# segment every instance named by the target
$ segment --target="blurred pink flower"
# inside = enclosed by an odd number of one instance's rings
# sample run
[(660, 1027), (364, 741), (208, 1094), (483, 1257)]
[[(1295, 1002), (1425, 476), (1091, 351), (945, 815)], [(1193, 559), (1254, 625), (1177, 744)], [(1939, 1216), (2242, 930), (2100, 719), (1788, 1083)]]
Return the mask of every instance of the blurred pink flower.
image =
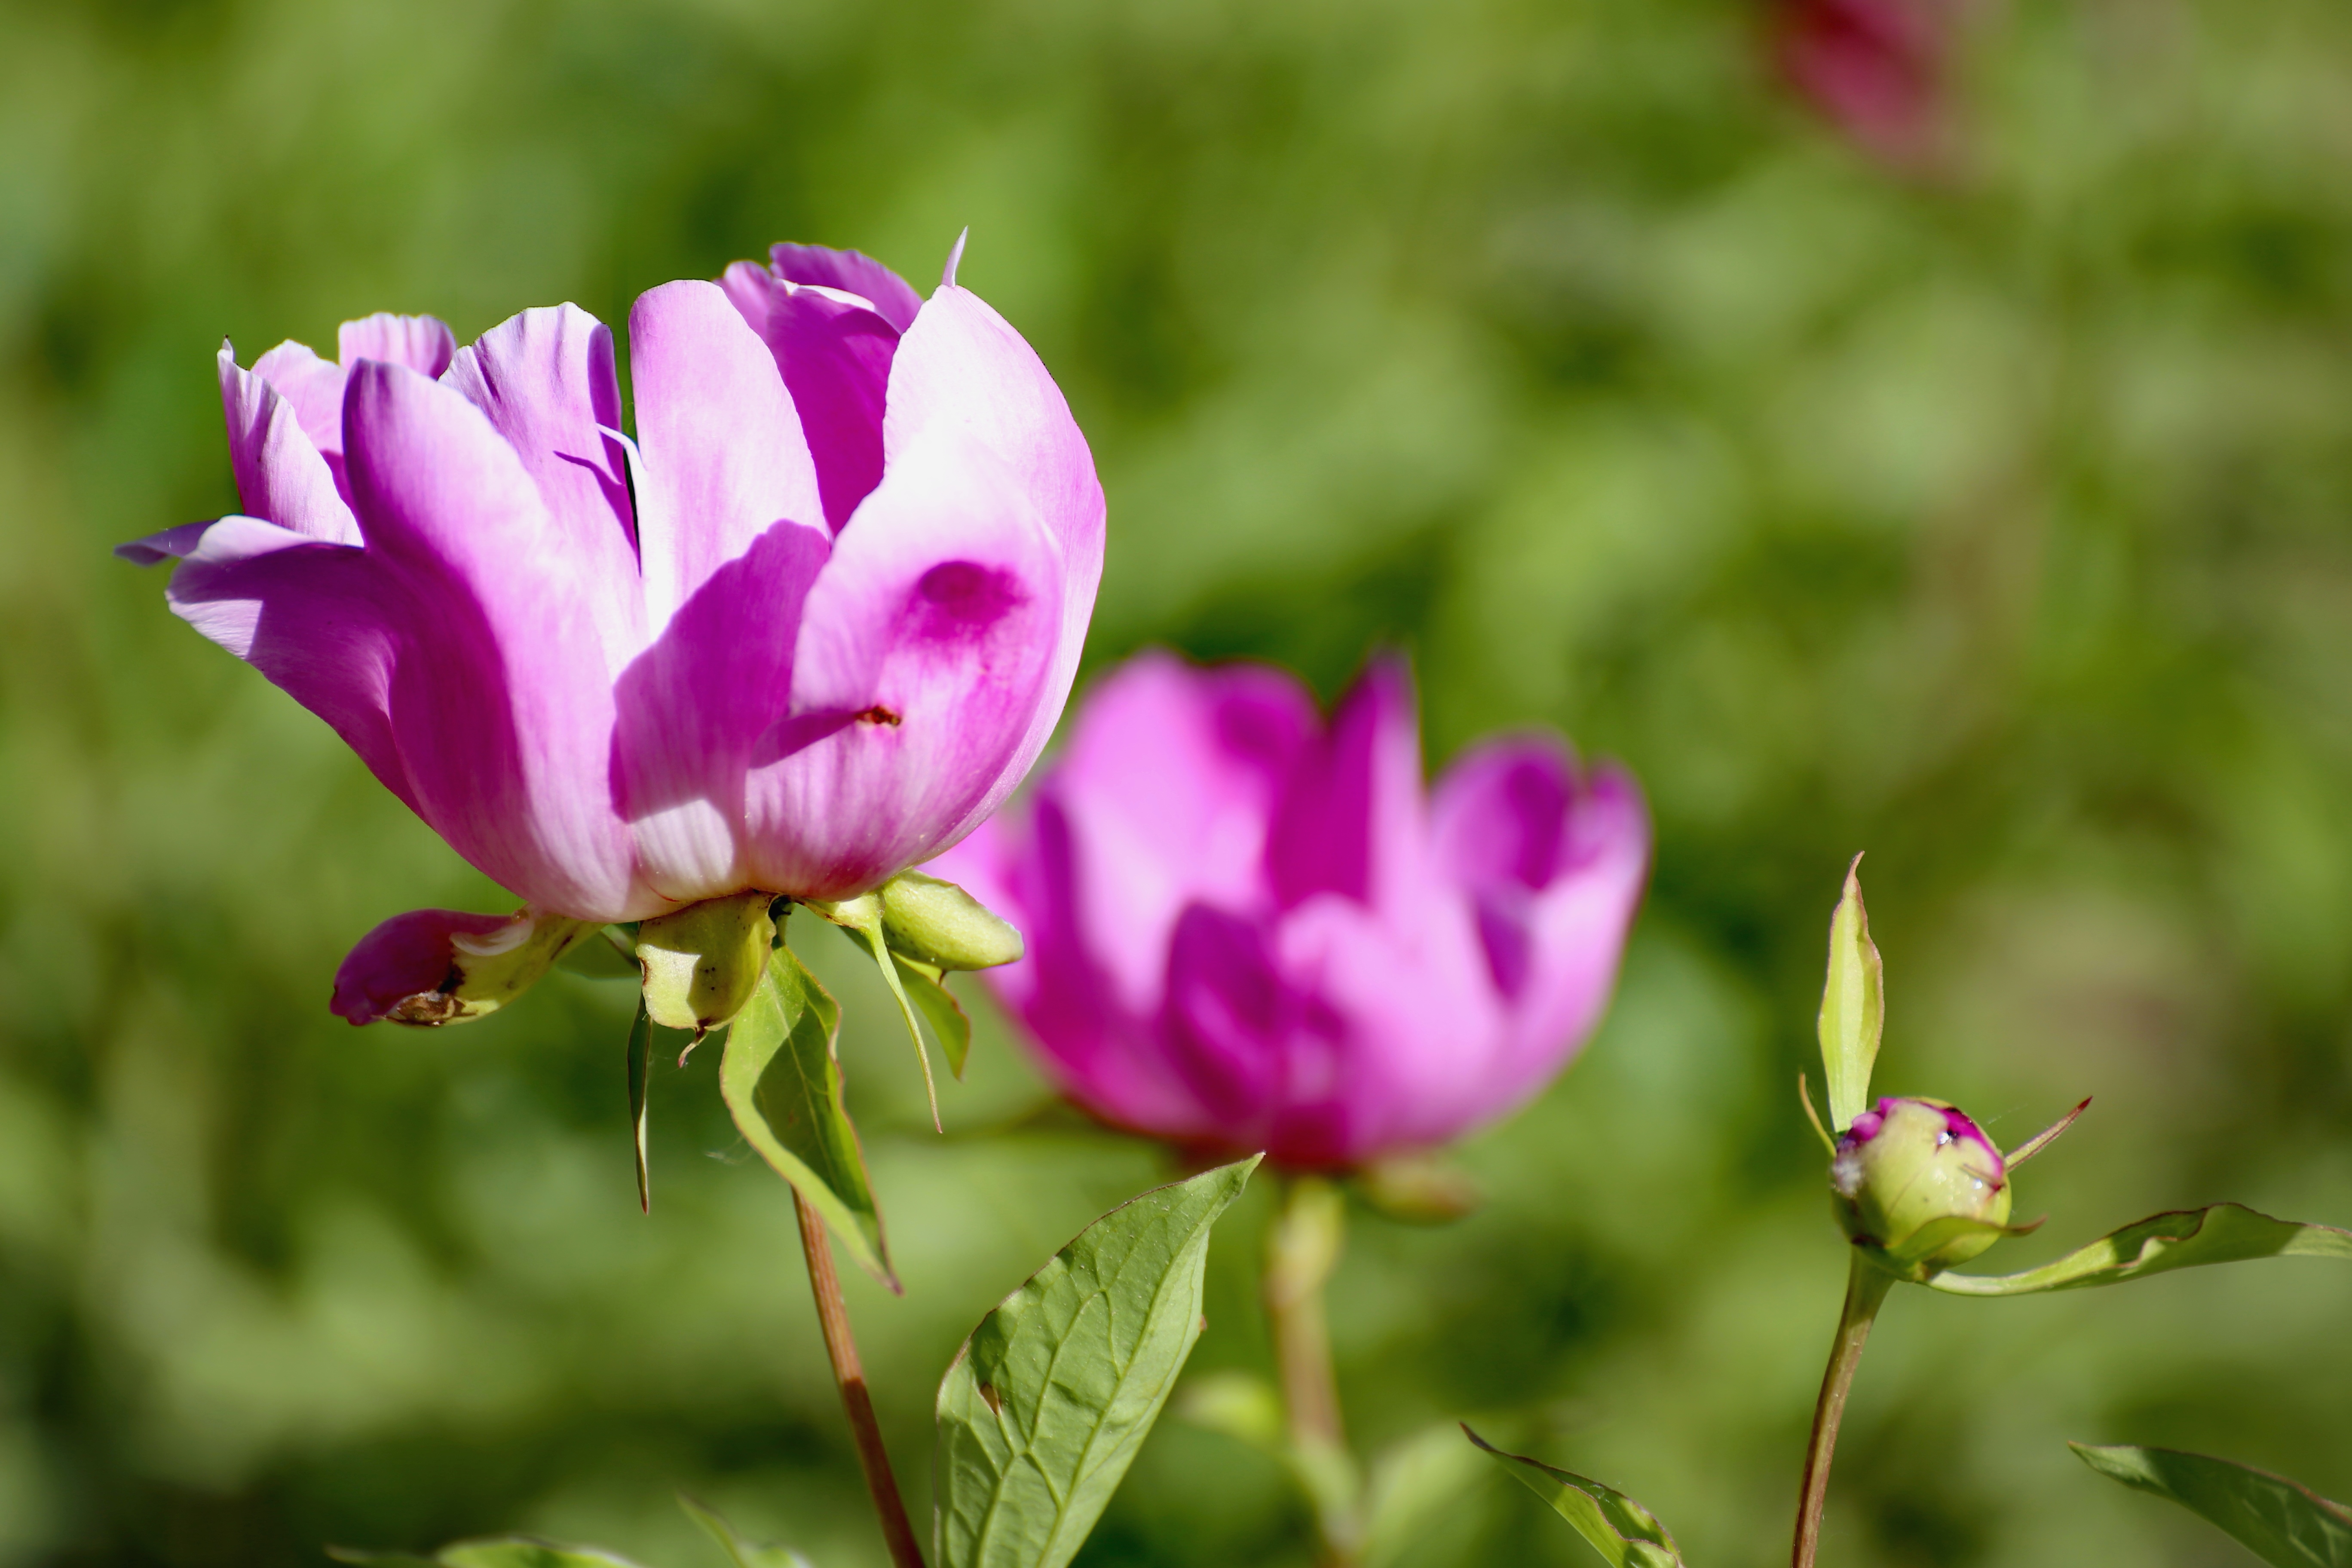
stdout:
[[(628, 321), (636, 441), (623, 437), (612, 334), (575, 305), (524, 311), (461, 350), (438, 321), (381, 315), (343, 326), (335, 363), (289, 342), (242, 370), (226, 343), (217, 362), (244, 512), (122, 547), (134, 561), (182, 558), (167, 594), (173, 610), (329, 721), (384, 784), (477, 868), (541, 911), (591, 921), (635, 920), (736, 891), (850, 897), (952, 844), (991, 812), (1032, 764), (1065, 703), (1100, 574), (1105, 508), (1087, 447), (1055, 385), (1022, 337), (951, 276), (925, 301), (888, 269), (856, 253), (778, 245), (771, 268), (739, 263), (721, 282), (676, 281), (642, 295)], [(373, 947), (399, 974), (346, 974), (352, 994), (402, 984), (477, 918), (442, 912), (390, 921)]]
[(1954, 39), (1950, 0), (1774, 0), (1773, 50), (1782, 76), (1814, 109), (1866, 151), (1891, 163), (1918, 168), (1936, 163), (1948, 151), (1948, 84)]
[(1424, 799), (1410, 678), (1400, 660), (1376, 661), (1324, 724), (1309, 695), (1288, 674), (1261, 667), (1194, 668), (1165, 654), (1146, 654), (1105, 679), (1083, 706), (1066, 750), (1025, 803), (1001, 814), (936, 866), (1023, 928), (1028, 956), (984, 977), (1041, 1045), (1048, 1068), (1073, 1100), (1116, 1125), (1181, 1142), (1254, 1151), (1296, 1167), (1339, 1167), (1443, 1142), (1517, 1106), (1546, 1083), (1577, 1050), (1603, 1011), (1647, 869), (1648, 824), (1634, 782), (1613, 767), (1582, 774), (1557, 737), (1522, 736), (1486, 742), (1462, 756)]

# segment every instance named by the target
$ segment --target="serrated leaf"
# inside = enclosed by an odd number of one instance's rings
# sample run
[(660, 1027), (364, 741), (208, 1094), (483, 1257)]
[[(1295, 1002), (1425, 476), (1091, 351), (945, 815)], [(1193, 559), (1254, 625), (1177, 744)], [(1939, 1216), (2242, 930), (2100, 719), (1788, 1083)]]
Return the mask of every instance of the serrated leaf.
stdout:
[(1827, 976), (1818, 1024), (1833, 1129), (1842, 1135), (1870, 1102), (1869, 1087), (1884, 1025), (1883, 963), (1870, 935), (1858, 875), (1861, 855), (1854, 857), (1831, 924)]
[(1363, 1568), (1387, 1568), (1429, 1531), (1444, 1508), (1465, 1496), (1485, 1463), (1460, 1440), (1456, 1424), (1448, 1422), (1427, 1427), (1383, 1449), (1371, 1463), (1366, 1492)]
[(814, 1207), (858, 1263), (894, 1291), (900, 1289), (888, 1260), (882, 1224), (854, 1126), (846, 1112), (835, 1042), (839, 1006), (786, 945), (778, 945), (751, 999), (730, 1026), (719, 1075), (722, 1098), (744, 1139)]
[(1465, 1423), (1461, 1429), (1476, 1447), (1490, 1455), (1570, 1523), (1613, 1568), (1682, 1568), (1682, 1560), (1670, 1534), (1652, 1513), (1633, 1499), (1603, 1484), (1524, 1456), (1514, 1455), (1493, 1447)]
[(736, 1568), (811, 1568), (806, 1559), (792, 1550), (779, 1545), (751, 1542), (741, 1536), (724, 1517), (687, 1494), (679, 1493), (677, 1500), (689, 1517), (713, 1538)]
[(1943, 1272), (1924, 1280), (1928, 1287), (1957, 1295), (2011, 1296), (2104, 1286), (2179, 1268), (2283, 1256), (2352, 1258), (2352, 1230), (2276, 1219), (2239, 1205), (2224, 1204), (2189, 1211), (2168, 1211), (2134, 1223), (2041, 1268), (2004, 1276), (1979, 1276)]
[(891, 958), (905, 994), (929, 1026), (939, 1041), (952, 1075), (959, 1082), (963, 1078), (971, 1036), (971, 1021), (944, 984), (943, 971), (893, 952)]
[(2277, 1568), (2352, 1568), (2352, 1511), (2289, 1479), (2222, 1459), (2177, 1450), (2127, 1446), (2101, 1447), (2070, 1443), (2069, 1447), (2095, 1470), (2126, 1485), (2173, 1500), (2213, 1523)]
[(1139, 1195), (1095, 1222), (984, 1319), (960, 1352), (939, 1392), (934, 1463), (935, 1558), (942, 1568), (1062, 1568), (1074, 1556), (1150, 1431), (1202, 1328), (1202, 1278), (1211, 1227), (1242, 1192), (1260, 1155)]
[(599, 1549), (566, 1545), (532, 1537), (515, 1535), (463, 1541), (444, 1547), (430, 1559), (404, 1553), (382, 1553), (330, 1546), (326, 1554), (338, 1562), (368, 1565), (372, 1568), (637, 1568), (628, 1560)]
[(627, 1043), (626, 1067), (636, 1183), (642, 1212), (649, 1213), (649, 1174), (647, 1132), (647, 1112), (651, 1065), (652, 1023), (645, 1002), (641, 995)]

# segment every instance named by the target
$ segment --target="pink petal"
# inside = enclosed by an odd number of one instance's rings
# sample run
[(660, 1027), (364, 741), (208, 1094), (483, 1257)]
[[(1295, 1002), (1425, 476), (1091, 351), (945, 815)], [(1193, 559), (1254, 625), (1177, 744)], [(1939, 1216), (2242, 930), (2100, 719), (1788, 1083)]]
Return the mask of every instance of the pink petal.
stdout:
[(370, 361), (353, 370), (345, 403), (349, 473), (371, 560), (407, 595), (388, 708), (420, 814), (460, 852), (500, 884), (542, 908), (583, 919), (630, 919), (660, 908), (660, 900), (633, 883), (628, 839), (609, 798), (614, 700), (597, 626), (597, 606), (613, 596), (609, 561), (582, 548), (577, 525), (551, 516), (531, 472), (480, 411), (451, 387), (395, 366)]
[(620, 444), (603, 431), (620, 428), (620, 396), (609, 330), (584, 311), (570, 304), (523, 311), (455, 354), (441, 380), (478, 407), (520, 460), (556, 531), (552, 547), (582, 564), (581, 584), (593, 609), (608, 666), (616, 668), (639, 650), (646, 637), (625, 457)]
[(254, 364), (251, 374), (267, 384), (292, 408), (303, 433), (327, 459), (340, 487), (342, 444), (341, 408), (345, 373), (343, 366), (321, 358), (307, 346), (288, 340), (262, 355)]
[(770, 248), (774, 277), (793, 284), (829, 287), (863, 298), (900, 333), (911, 325), (923, 303), (917, 292), (891, 269), (856, 251), (779, 242)]
[[(225, 342), (216, 360), (234, 474), (245, 512), (310, 538), (348, 545), (361, 543), (361, 532), (324, 456), (299, 416), (297, 407), (257, 372), (247, 372), (236, 365), (233, 349)], [(310, 356), (309, 366), (289, 355), (284, 362), (298, 366), (297, 384), (315, 397), (332, 381), (334, 450), (341, 458), (341, 373)], [(272, 353), (282, 355), (299, 345), (288, 344)]]
[(357, 1026), (389, 1017), (407, 998), (439, 989), (448, 978), (456, 959), (451, 939), (455, 935), (487, 936), (509, 925), (513, 917), (431, 909), (405, 912), (380, 923), (356, 944), (336, 972), (331, 1011)]
[(456, 350), (454, 336), (447, 325), (436, 318), (380, 312), (362, 319), (341, 323), (338, 338), (338, 358), (346, 371), (363, 359), (402, 365), (432, 378), (438, 378), (452, 362)]
[(837, 531), (882, 478), (884, 403), (899, 331), (877, 311), (813, 287), (798, 287), (749, 263), (736, 263), (722, 278), (722, 287), (742, 318), (766, 344), (789, 394), (814, 463), (826, 524)]
[(840, 536), (807, 599), (793, 663), (791, 717), (765, 741), (767, 766), (751, 780), (751, 816), (761, 887), (824, 898), (851, 895), (948, 847), (947, 833), (1001, 774), (1037, 704), (1062, 602), (1061, 567), (1041, 521), (990, 455), (946, 430), (922, 448), (907, 453)]
[(1300, 758), (1270, 827), (1266, 865), (1271, 888), (1285, 908), (1319, 892), (1330, 892), (1384, 910), (1410, 900), (1420, 889), (1424, 833), (1417, 724), (1410, 674), (1401, 658), (1381, 658), (1370, 664), (1339, 705), (1324, 742)]
[(1061, 557), (1062, 593), (1050, 663), (1026, 728), (996, 780), (975, 799), (966, 818), (947, 829), (946, 841), (953, 842), (999, 805), (1032, 767), (1058, 720), (1075, 676), (1102, 571), (1106, 506), (1088, 448), (1059, 390), (1029, 346), (997, 313), (968, 290), (945, 285), (926, 302), (892, 362), (884, 433), (886, 469), (892, 469), (935, 426), (946, 424), (996, 455), (1037, 510)]
[(235, 516), (194, 527), (200, 533), (173, 542), (184, 561), (170, 581), (166, 595), (173, 610), (205, 637), (248, 663), (332, 727), (394, 795), (423, 815), (394, 730), (390, 704), (394, 668), (401, 657), (409, 611), (404, 592), (387, 579), (366, 552), (352, 546), (326, 543), (258, 520)]
[(734, 560), (781, 520), (804, 524), (824, 539), (817, 479), (793, 406), (767, 349), (718, 287), (700, 281), (679, 281), (641, 295), (630, 316), (631, 373), (639, 453), (638, 534), (650, 627), (656, 629), (724, 563)]
[(1307, 999), (1286, 983), (1258, 925), (1247, 920), (1195, 903), (1178, 919), (1168, 947), (1165, 1008), (1160, 1027), (1169, 1060), (1205, 1114), (1220, 1142), (1258, 1148), (1282, 1111), (1290, 1055), (1298, 1036), (1315, 1031)]

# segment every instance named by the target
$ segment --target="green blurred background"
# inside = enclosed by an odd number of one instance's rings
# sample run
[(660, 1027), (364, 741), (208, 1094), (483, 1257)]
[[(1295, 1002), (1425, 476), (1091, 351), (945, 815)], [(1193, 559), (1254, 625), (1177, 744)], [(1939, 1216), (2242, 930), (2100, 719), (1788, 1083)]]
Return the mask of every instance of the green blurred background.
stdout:
[[(1881, 1086), (1958, 1100), (2012, 1142), (2087, 1093), (2098, 1105), (2020, 1187), (2049, 1228), (1993, 1256), (2019, 1266), (2157, 1208), (2227, 1198), (2352, 1224), (2352, 16), (2332, 0), (2016, 0), (1966, 14), (1952, 167), (1911, 178), (1858, 154), (1775, 85), (1752, 6), (1726, 0), (582, 1), (0, 0), (0, 1561), (53, 1564), (315, 1564), (321, 1541), (412, 1546), (509, 1527), (600, 1541), (662, 1568), (717, 1563), (670, 1500), (683, 1486), (834, 1568), (881, 1562), (824, 1365), (782, 1185), (748, 1160), (716, 1104), (713, 1051), (656, 1084), (654, 1214), (635, 1214), (622, 1092), (625, 995), (568, 976), (468, 1029), (352, 1032), (323, 1010), (333, 965), (376, 919), (423, 903), (505, 907), (296, 705), (177, 623), (111, 542), (234, 507), (212, 364), (379, 308), (440, 313), (467, 338), (523, 306), (570, 298), (618, 322), (635, 291), (796, 238), (867, 249), (927, 286), (960, 227), (973, 229), (962, 275), (1038, 346), (1096, 447), (1113, 523), (1090, 669), (1149, 643), (1288, 661), (1329, 694), (1377, 640), (1415, 652), (1433, 764), (1493, 727), (1546, 721), (1639, 772), (1658, 816), (1658, 868), (1613, 1014), (1580, 1064), (1535, 1108), (1464, 1150), (1492, 1200), (1448, 1229), (1359, 1219), (1332, 1302), (1350, 1421), (1371, 1447), (1461, 1415), (1643, 1498), (1703, 1566), (1776, 1561), (1844, 1265), (1790, 1080), (1809, 1058), (1826, 917), (1847, 857), (1863, 847), (1892, 998)], [(2062, 1440), (2141, 1440), (2224, 1452), (2352, 1497), (2352, 1271), (2305, 1261), (2179, 1276), (2119, 1291), (1994, 1304), (1899, 1295), (1869, 1352), (1833, 1496), (1826, 1561), (1861, 1565), (2252, 1562), (2192, 1518), (2095, 1479)], [(1044, 1092), (994, 1026), (938, 1139), (870, 984), (823, 932), (802, 938), (853, 1015), (845, 1049), (908, 1294), (850, 1284), (878, 1400), (919, 1510), (934, 1380), (978, 1315), (1097, 1211), (1165, 1174), (1152, 1152), (1025, 1113)], [(1082, 1563), (1305, 1564), (1305, 1513), (1265, 1460), (1173, 1419), (1154, 1436)], [(1506, 1479), (1468, 1470), (1409, 1564), (1570, 1563), (1586, 1549)], [(1198, 1372), (1266, 1364), (1251, 1292), (1264, 1191), (1221, 1230)]]

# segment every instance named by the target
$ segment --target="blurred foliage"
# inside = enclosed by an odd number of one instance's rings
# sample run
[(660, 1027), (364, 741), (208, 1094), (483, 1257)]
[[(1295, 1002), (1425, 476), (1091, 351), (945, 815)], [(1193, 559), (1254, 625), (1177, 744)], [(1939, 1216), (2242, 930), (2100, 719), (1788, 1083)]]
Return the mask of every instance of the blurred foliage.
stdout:
[[(1332, 1305), (1350, 1421), (1372, 1447), (1454, 1416), (1643, 1498), (1714, 1568), (1776, 1561), (1844, 1265), (1790, 1080), (1810, 1054), (1827, 913), (1857, 847), (1889, 976), (1883, 1088), (1952, 1098), (2011, 1138), (2095, 1093), (2091, 1116), (2021, 1181), (2020, 1212), (2053, 1220), (1986, 1261), (2018, 1268), (2158, 1207), (2231, 1197), (2307, 1220), (2352, 1220), (2352, 17), (2327, 0), (1992, 0), (1967, 13), (1954, 166), (1905, 178), (1844, 147), (1773, 86), (1753, 8), (1731, 0), (0, 0), (0, 1561), (68, 1565), (317, 1563), (320, 1542), (411, 1546), (510, 1528), (600, 1541), (655, 1564), (716, 1563), (669, 1499), (679, 1485), (830, 1568), (880, 1562), (807, 1303), (786, 1196), (726, 1125), (709, 1050), (654, 1085), (655, 1210), (635, 1214), (622, 1069), (626, 997), (571, 976), (464, 1030), (352, 1033), (323, 1009), (333, 964), (374, 920), (421, 903), (505, 907), (291, 702), (176, 623), (110, 542), (234, 507), (211, 363), (380, 308), (440, 312), (467, 337), (522, 306), (572, 298), (617, 323), (635, 290), (797, 237), (866, 248), (926, 285), (962, 224), (974, 233), (962, 274), (1039, 346), (1097, 447), (1114, 523), (1092, 668), (1148, 642), (1289, 660), (1331, 691), (1376, 639), (1415, 650), (1433, 761), (1492, 727), (1551, 722), (1640, 772), (1659, 817), (1658, 872), (1614, 1014), (1584, 1061), (1537, 1106), (1465, 1151), (1492, 1201), (1450, 1228), (1359, 1221)], [(2290, 1261), (2027, 1302), (1899, 1299), (1870, 1348), (1832, 1500), (1828, 1560), (1855, 1565), (2215, 1562), (2206, 1527), (2085, 1478), (2063, 1438), (2218, 1450), (2352, 1494), (2352, 1278)], [(1151, 1152), (1024, 1115), (1041, 1090), (992, 1019), (936, 1138), (879, 989), (833, 932), (801, 938), (849, 1009), (848, 1068), (908, 1295), (850, 1285), (878, 1399), (919, 1508), (933, 1381), (979, 1315), (1096, 1214), (1164, 1173)], [(1267, 1462), (1229, 1437), (1170, 1422), (1151, 1439), (1084, 1564), (1304, 1564), (1305, 1514)], [(1497, 1476), (1462, 1491), (1408, 1564), (1571, 1563), (1585, 1548)], [(1252, 1293), (1261, 1192), (1220, 1233), (1195, 1373), (1265, 1365)]]

